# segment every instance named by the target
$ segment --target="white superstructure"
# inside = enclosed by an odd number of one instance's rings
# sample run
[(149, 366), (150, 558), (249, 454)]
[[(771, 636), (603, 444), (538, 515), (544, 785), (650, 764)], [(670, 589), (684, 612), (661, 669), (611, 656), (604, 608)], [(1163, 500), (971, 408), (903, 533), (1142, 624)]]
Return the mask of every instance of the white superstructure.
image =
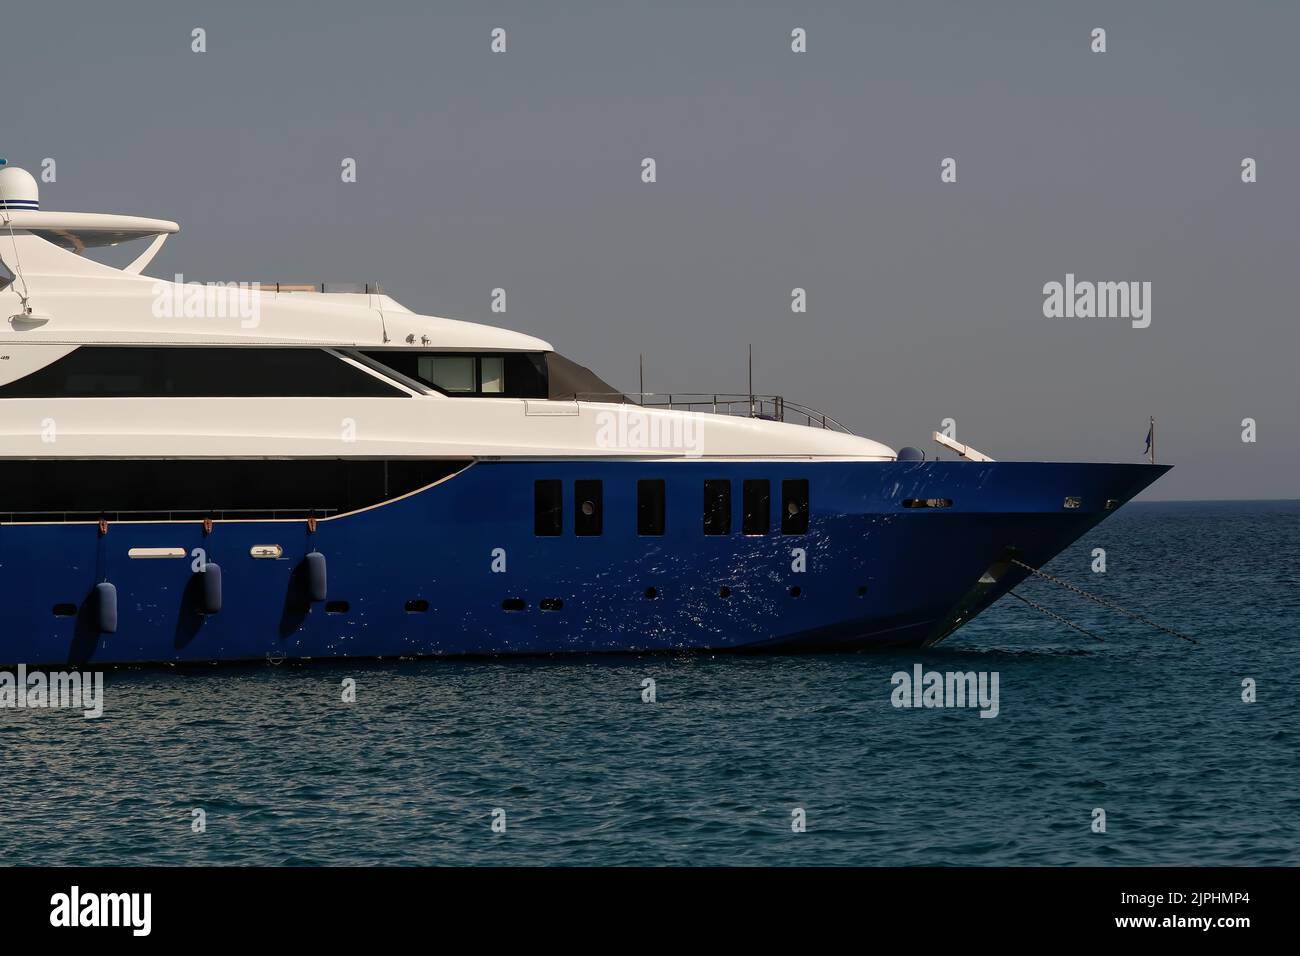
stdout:
[[(390, 386), (386, 396), (126, 395), (6, 397), (0, 403), (1, 457), (444, 457), (829, 458), (893, 460), (895, 451), (875, 441), (822, 427), (584, 397), (451, 395), (414, 376), (395, 374), (373, 358), (408, 352), (446, 361), (457, 353), (490, 357), (492, 371), (479, 364), (480, 391), (506, 354), (552, 354), (550, 343), (524, 334), (469, 322), (415, 314), (379, 291), (290, 291), (278, 286), (244, 286), (219, 290), (142, 275), (166, 238), (180, 229), (175, 222), (126, 216), (40, 210), (38, 186), (28, 173), (13, 167), (1, 167), (0, 180), (0, 284), (0, 391), (86, 347), (314, 349)], [(139, 239), (151, 241), (141, 256), (121, 270), (83, 256), (85, 249)], [(223, 372), (238, 382), (247, 374), (236, 354)]]

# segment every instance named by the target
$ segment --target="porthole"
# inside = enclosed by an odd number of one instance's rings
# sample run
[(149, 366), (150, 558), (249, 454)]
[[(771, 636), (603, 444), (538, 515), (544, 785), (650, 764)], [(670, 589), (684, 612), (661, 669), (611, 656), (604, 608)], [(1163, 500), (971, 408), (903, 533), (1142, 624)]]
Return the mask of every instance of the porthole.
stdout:
[(70, 603), (58, 603), (53, 606), (52, 612), (55, 617), (74, 617), (77, 613), (77, 605)]
[(792, 598), (797, 598), (801, 595), (802, 591), (801, 587), (797, 585), (789, 587), (789, 593)]
[(527, 604), (525, 600), (521, 598), (507, 598), (502, 601), (502, 609), (506, 611), (522, 611), (526, 609)]
[(721, 598), (726, 599), (730, 597), (732, 592), (730, 588), (726, 586), (722, 586), (719, 590), (719, 595)]
[(644, 595), (646, 599), (654, 599), (658, 597), (659, 593), (656, 587), (651, 586), (645, 589)]
[(601, 480), (578, 480), (574, 482), (575, 509), (574, 534), (581, 536), (598, 536), (602, 534), (603, 486)]
[(340, 614), (347, 613), (350, 606), (347, 601), (328, 601), (325, 606), (325, 610), (327, 614)]
[(424, 613), (428, 611), (429, 607), (429, 601), (421, 599), (408, 600), (405, 604), (405, 611), (408, 613)]
[(539, 601), (539, 608), (543, 611), (560, 611), (564, 605), (563, 599), (553, 598), (546, 598)]

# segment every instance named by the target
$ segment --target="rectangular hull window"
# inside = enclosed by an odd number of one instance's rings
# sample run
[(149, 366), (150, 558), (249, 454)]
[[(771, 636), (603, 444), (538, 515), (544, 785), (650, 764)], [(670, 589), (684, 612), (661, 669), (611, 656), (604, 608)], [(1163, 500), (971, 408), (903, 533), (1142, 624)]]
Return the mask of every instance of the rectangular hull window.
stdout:
[(809, 484), (807, 479), (797, 479), (782, 481), (782, 533), (788, 535), (803, 534), (807, 533), (809, 522)]
[(548, 479), (535, 481), (535, 536), (557, 536), (563, 533), (562, 482), (557, 479)]
[(748, 535), (766, 535), (770, 528), (770, 482), (766, 479), (746, 479), (743, 485), (743, 534)]
[(663, 535), (665, 530), (665, 481), (661, 479), (650, 479), (637, 482), (638, 535)]
[(705, 535), (726, 535), (731, 533), (731, 480), (714, 479), (704, 481), (704, 513), (703, 526)]
[(574, 482), (575, 507), (574, 532), (580, 536), (595, 536), (602, 534), (603, 508), (603, 495), (602, 482), (598, 480), (579, 480)]

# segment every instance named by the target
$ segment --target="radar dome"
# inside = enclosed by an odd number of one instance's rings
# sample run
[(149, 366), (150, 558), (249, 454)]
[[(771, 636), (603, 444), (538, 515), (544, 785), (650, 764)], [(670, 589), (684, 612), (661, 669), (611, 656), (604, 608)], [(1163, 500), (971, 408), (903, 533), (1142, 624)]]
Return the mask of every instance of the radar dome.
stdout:
[(26, 171), (20, 168), (6, 165), (0, 165), (0, 210), (39, 210), (39, 190), (36, 180)]

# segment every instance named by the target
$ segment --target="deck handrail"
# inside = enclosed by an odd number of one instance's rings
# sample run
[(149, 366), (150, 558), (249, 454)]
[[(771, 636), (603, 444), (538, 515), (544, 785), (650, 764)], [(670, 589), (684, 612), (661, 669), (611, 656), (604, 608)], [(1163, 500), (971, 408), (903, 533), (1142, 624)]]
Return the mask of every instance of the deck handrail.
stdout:
[[(735, 393), (702, 393), (680, 392), (663, 393), (643, 392), (620, 392), (602, 393), (585, 392), (573, 394), (573, 399), (579, 401), (631, 403), (645, 407), (674, 409), (732, 415), (804, 425), (853, 434), (848, 428), (825, 413), (810, 406), (790, 401), (779, 395), (766, 395)], [(793, 420), (787, 417), (790, 413), (796, 416)]]

